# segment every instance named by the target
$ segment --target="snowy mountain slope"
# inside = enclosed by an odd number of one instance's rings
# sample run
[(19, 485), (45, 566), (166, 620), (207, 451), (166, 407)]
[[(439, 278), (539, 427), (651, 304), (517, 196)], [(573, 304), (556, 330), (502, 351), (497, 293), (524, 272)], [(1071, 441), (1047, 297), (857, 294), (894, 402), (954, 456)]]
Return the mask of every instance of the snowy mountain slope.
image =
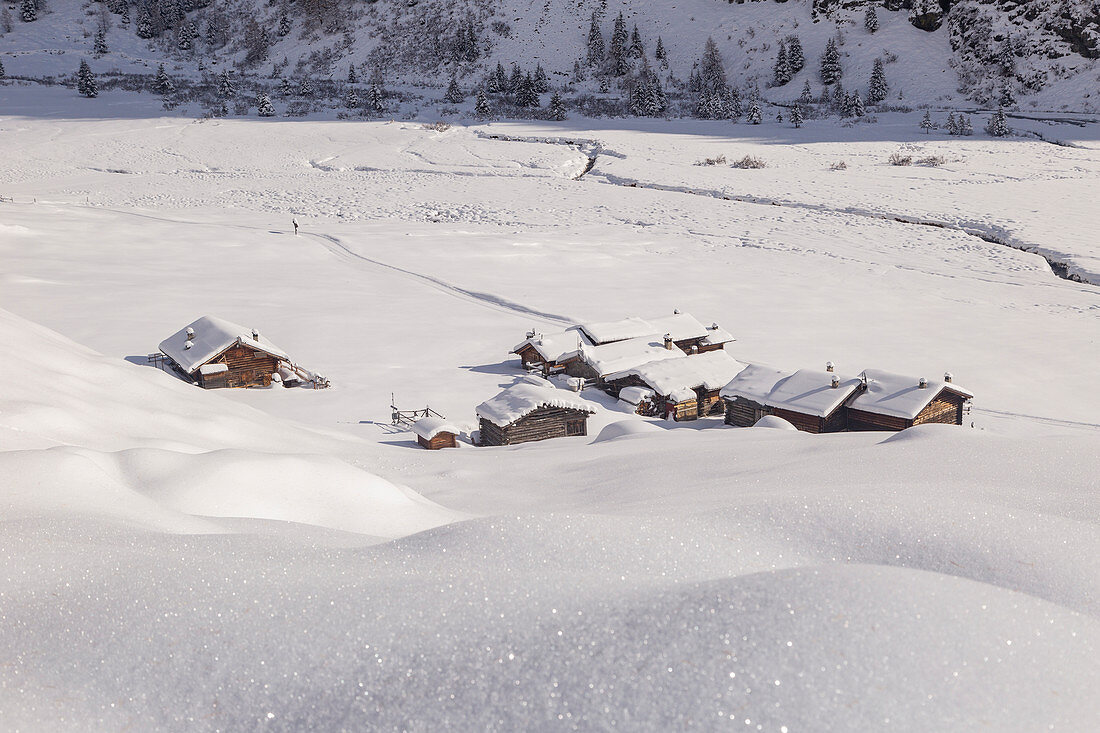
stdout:
[[(176, 76), (198, 77), (200, 62), (208, 71), (234, 66), (239, 73), (258, 76), (245, 86), (257, 86), (266, 76), (344, 80), (351, 64), (360, 66), (362, 83), (377, 72), (389, 85), (442, 88), (452, 73), (468, 88), (480, 84), (496, 63), (517, 63), (529, 70), (542, 63), (556, 87), (571, 81), (574, 61), (584, 61), (591, 13), (598, 12), (605, 41), (609, 44), (613, 19), (622, 11), (628, 30), (637, 25), (649, 62), (670, 80), (670, 92), (682, 87), (710, 35), (718, 42), (731, 83), (748, 90), (757, 86), (769, 101), (793, 101), (806, 81), (820, 94), (819, 61), (828, 39), (840, 38), (844, 87), (866, 91), (874, 59), (885, 60), (891, 103), (948, 107), (963, 104), (995, 105), (1007, 86), (1025, 109), (1096, 111), (1100, 48), (1095, 3), (1074, 0), (1049, 9), (1036, 2), (1017, 4), (956, 3), (932, 33), (914, 26), (908, 4), (896, 10), (878, 7), (879, 30), (872, 35), (863, 27), (864, 4), (835, 6), (822, 13), (806, 0), (733, 4), (711, 0), (682, 0), (675, 5), (624, 0), (506, 0), (334, 3), (316, 20), (307, 7), (232, 0), (190, 12), (159, 38), (138, 39), (135, 22), (123, 26), (121, 17), (94, 3), (61, 3), (32, 23), (14, 22), (12, 31), (0, 37), (0, 51), (11, 76), (73, 75), (79, 58), (90, 57), (97, 28), (104, 28), (108, 53), (91, 61), (96, 70), (148, 74), (163, 60)], [(779, 40), (797, 33), (805, 50), (806, 66), (785, 87), (770, 88)], [(478, 58), (460, 62), (453, 60), (458, 34), (473, 25)], [(178, 26), (194, 23), (200, 34), (186, 52), (177, 47)], [(587, 81), (572, 83), (576, 91), (596, 91), (599, 85), (590, 73)], [(667, 52), (667, 69), (653, 57), (659, 36)], [(278, 33), (284, 12), (288, 18), (287, 35)], [(217, 41), (207, 39), (212, 18)]]

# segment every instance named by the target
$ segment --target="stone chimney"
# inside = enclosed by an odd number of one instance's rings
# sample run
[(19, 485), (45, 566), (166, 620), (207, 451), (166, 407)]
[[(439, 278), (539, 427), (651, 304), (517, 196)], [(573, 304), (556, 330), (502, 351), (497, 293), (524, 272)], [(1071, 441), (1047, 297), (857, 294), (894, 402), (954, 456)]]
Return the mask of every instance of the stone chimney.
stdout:
[(944, 377), (944, 382), (949, 383), (953, 382), (953, 376), (951, 372), (945, 372)]
[(675, 347), (675, 343), (670, 333), (666, 333), (663, 338), (664, 340), (664, 345), (667, 350), (673, 350)]
[(918, 388), (923, 389), (927, 388), (927, 382), (926, 378), (922, 377), (921, 377), (918, 382)]
[(191, 327), (186, 327), (186, 341), (190, 341), (194, 339), (195, 333), (194, 329)]
[(826, 364), (826, 371), (830, 373), (834, 372), (835, 368), (834, 363), (830, 361), (829, 360)]
[(839, 377), (834, 374), (831, 379), (831, 388), (836, 389), (839, 387), (840, 383)]

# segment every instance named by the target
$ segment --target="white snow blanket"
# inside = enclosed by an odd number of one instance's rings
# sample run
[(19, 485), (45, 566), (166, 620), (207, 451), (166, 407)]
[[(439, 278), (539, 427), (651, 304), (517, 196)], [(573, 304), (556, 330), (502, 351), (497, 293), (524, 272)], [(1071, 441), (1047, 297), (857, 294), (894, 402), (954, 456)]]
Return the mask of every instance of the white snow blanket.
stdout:
[(897, 374), (880, 370), (865, 370), (867, 389), (853, 399), (849, 406), (855, 409), (912, 420), (945, 389), (952, 391), (969, 399), (973, 398), (974, 394), (952, 382), (948, 383), (942, 380), (926, 380), (926, 386), (922, 388), (919, 383), (920, 378)]
[(677, 341), (708, 336), (711, 332), (691, 315), (686, 313), (678, 313), (654, 319), (643, 319), (635, 316), (616, 321), (581, 323), (579, 327), (593, 343), (598, 345), (655, 334), (663, 335), (668, 334)]
[(697, 355), (687, 356), (681, 354), (681, 358), (656, 360), (619, 372), (606, 376), (607, 381), (612, 381), (630, 376), (636, 376), (642, 380), (658, 394), (669, 396), (678, 390), (701, 388), (708, 390), (718, 390), (724, 387), (739, 373), (745, 369), (745, 365), (737, 361), (724, 351), (714, 351)]
[(491, 399), (480, 404), (476, 409), (476, 414), (499, 426), (507, 426), (543, 407), (573, 409), (594, 413), (599, 409), (597, 404), (582, 398), (571, 392), (550, 387), (544, 387), (529, 383), (521, 382), (507, 388)]
[[(160, 343), (159, 349), (174, 361), (188, 374), (194, 373), (198, 368), (234, 344), (238, 343), (265, 352), (282, 359), (290, 359), (287, 354), (261, 334), (254, 330), (215, 316), (203, 316), (177, 332)], [(193, 331), (193, 338), (188, 338), (188, 331)]]
[[(792, 373), (769, 366), (750, 364), (723, 388), (720, 393), (723, 398), (743, 397), (761, 404), (819, 417), (828, 416), (849, 398), (861, 385), (861, 379), (844, 377), (830, 372), (804, 369)], [(835, 376), (839, 381), (838, 387), (832, 387), (832, 381)]]
[(663, 360), (684, 358), (684, 353), (677, 348), (667, 349), (660, 334), (645, 337), (635, 338), (595, 346), (583, 347), (580, 351), (580, 357), (602, 377), (624, 371), (642, 364)]

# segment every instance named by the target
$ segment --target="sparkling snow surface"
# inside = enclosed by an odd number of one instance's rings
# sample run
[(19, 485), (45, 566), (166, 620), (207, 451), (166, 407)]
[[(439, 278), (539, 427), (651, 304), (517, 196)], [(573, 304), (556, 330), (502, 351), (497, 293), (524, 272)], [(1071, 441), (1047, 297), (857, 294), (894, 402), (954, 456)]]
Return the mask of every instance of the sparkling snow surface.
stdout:
[[(403, 123), (150, 119), (127, 94), (104, 94), (117, 120), (74, 120), (69, 91), (3, 87), (0, 98), (35, 113), (1, 120), (0, 223), (0, 717), (0, 728), (24, 731), (153, 730), (549, 730), (976, 731), (1092, 730), (1100, 718), (1100, 425), (1098, 289), (1056, 278), (1041, 258), (950, 229), (905, 224), (886, 214), (912, 213), (1005, 227), (1041, 247), (1087, 258), (1099, 224), (1093, 198), (1100, 168), (1096, 125), (1075, 128), (1079, 149), (1031, 141), (949, 140), (919, 133), (917, 112), (868, 127), (723, 125), (608, 121), (570, 126), (492, 125), (511, 134), (592, 136), (611, 152), (576, 181), (576, 148), (482, 139), (460, 126), (442, 133)], [(977, 396), (966, 427), (927, 425), (900, 433), (823, 434), (641, 418), (602, 393), (556, 391), (598, 404), (586, 437), (499, 448), (427, 451), (390, 424), (390, 407), (437, 410), (463, 431), (475, 426), (475, 404), (517, 381), (519, 362), (508, 350), (525, 331), (677, 309), (715, 319), (736, 336), (729, 355), (795, 370), (835, 361), (841, 374), (869, 366), (932, 378), (949, 370)], [(277, 331), (281, 347), (330, 376), (332, 388), (203, 391), (144, 363), (164, 335), (206, 311)], [(902, 144), (947, 155), (945, 167), (898, 169), (884, 162)], [(692, 165), (715, 154), (764, 156), (770, 168), (748, 171)], [(798, 203), (773, 207), (697, 194), (721, 188)], [(669, 186), (669, 190), (613, 185), (615, 175)]]

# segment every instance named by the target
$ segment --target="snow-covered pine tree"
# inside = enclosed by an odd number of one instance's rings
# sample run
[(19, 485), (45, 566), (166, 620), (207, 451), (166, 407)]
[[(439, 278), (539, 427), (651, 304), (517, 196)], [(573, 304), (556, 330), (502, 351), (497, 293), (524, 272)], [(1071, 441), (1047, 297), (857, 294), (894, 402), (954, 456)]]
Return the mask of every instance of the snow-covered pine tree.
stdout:
[(1006, 115), (1004, 111), (1003, 107), (999, 107), (998, 111), (992, 116), (985, 129), (988, 134), (994, 137), (1004, 137), (1010, 135), (1012, 131), (1008, 124)]
[(795, 128), (800, 128), (804, 120), (804, 116), (800, 107), (796, 105), (792, 110), (789, 117), (790, 121)]
[(355, 88), (353, 87), (349, 87), (346, 92), (345, 99), (345, 106), (349, 109), (358, 109), (361, 105), (361, 100)]
[(874, 62), (867, 95), (868, 101), (873, 104), (878, 104), (886, 99), (889, 91), (889, 87), (886, 80), (883, 62), (881, 58), (876, 58)]
[(811, 87), (808, 79), (805, 80), (803, 88), (798, 101), (803, 104), (811, 104), (813, 101), (813, 97)]
[(774, 86), (783, 86), (789, 82), (793, 75), (792, 69), (789, 63), (786, 44), (780, 40), (773, 75), (773, 80)]
[(605, 56), (605, 46), (601, 30), (599, 24), (599, 19), (596, 11), (592, 11), (591, 22), (587, 40), (587, 64), (594, 67), (599, 67), (603, 63)]
[(223, 69), (219, 76), (218, 87), (218, 94), (223, 99), (228, 99), (236, 96), (237, 91), (231, 77), (229, 69)]
[(537, 63), (534, 73), (532, 77), (534, 91), (538, 94), (541, 94), (550, 91), (550, 83), (546, 72), (540, 63)]
[(583, 82), (587, 77), (584, 67), (578, 59), (574, 63), (572, 76), (571, 78), (573, 82)]
[(122, 26), (127, 27), (130, 25), (130, 13), (128, 5), (124, 5), (121, 12), (120, 18), (120, 22)]
[(269, 96), (266, 92), (262, 92), (258, 95), (256, 104), (258, 117), (274, 117), (276, 114), (275, 110), (270, 100)]
[(280, 16), (276, 34), (281, 37), (286, 37), (291, 31), (291, 22), (285, 10)]
[(177, 47), (183, 51), (188, 51), (192, 49), (193, 45), (193, 40), (197, 37), (198, 32), (191, 20), (180, 24), (178, 32), (178, 36)]
[(20, 8), (20, 17), (23, 22), (33, 22), (37, 20), (38, 8), (38, 4), (37, 0), (22, 0)]
[(166, 95), (174, 90), (174, 85), (171, 79), (167, 74), (163, 63), (159, 64), (154, 78), (153, 89), (157, 94)]
[(628, 51), (631, 58), (638, 59), (643, 58), (645, 54), (644, 45), (640, 36), (638, 26), (635, 24), (631, 33), (630, 44)]
[(725, 104), (727, 116), (735, 121), (741, 117), (743, 113), (741, 94), (736, 87), (727, 87), (727, 93), (725, 96)]
[(1003, 107), (1012, 107), (1017, 103), (1011, 87), (1007, 81), (1001, 88), (999, 96), (999, 105)]
[(750, 107), (748, 115), (748, 121), (752, 124), (757, 125), (762, 123), (762, 110), (758, 102), (754, 101)]
[(837, 81), (833, 87), (832, 94), (832, 107), (839, 113), (843, 110), (847, 97), (846, 93), (841, 82)]
[(0, 80), (6, 78), (6, 72), (3, 65), (2, 59), (0, 59)]
[(852, 114), (857, 118), (862, 117), (867, 113), (861, 95), (856, 91), (852, 91)]
[(525, 108), (536, 108), (540, 106), (539, 98), (535, 88), (534, 79), (529, 71), (522, 78), (515, 100), (517, 106)]
[(872, 3), (867, 6), (864, 21), (865, 29), (872, 34), (876, 32), (879, 28), (879, 24), (875, 7), (873, 3)]
[(961, 134), (961, 127), (953, 112), (950, 112), (946, 121), (946, 129), (949, 135), (956, 136)]
[(927, 135), (931, 130), (934, 129), (935, 125), (931, 119), (930, 112), (926, 110), (920, 124), (921, 129), (923, 129)]
[(459, 104), (464, 101), (465, 97), (458, 84), (455, 76), (452, 76), (449, 83), (448, 87), (444, 96), (444, 100), (453, 104)]
[(780, 109), (777, 113), (776, 118), (776, 122), (780, 124), (783, 122), (783, 117), (782, 112)]
[(857, 93), (853, 92), (844, 95), (841, 107), (841, 115), (844, 117), (851, 117), (855, 115), (855, 104), (854, 100), (859, 98)]
[(509, 82), (507, 74), (502, 63), (498, 61), (494, 74), (494, 82), (495, 90), (490, 90), (502, 94), (507, 92), (509, 88)]
[(493, 112), (486, 94), (484, 90), (479, 89), (476, 98), (474, 111), (476, 116), (482, 120), (487, 120), (493, 118)]
[(366, 109), (372, 113), (377, 114), (381, 114), (384, 110), (384, 95), (382, 90), (378, 84), (372, 84), (368, 92), (366, 102)]
[(563, 121), (567, 119), (567, 112), (565, 104), (559, 92), (554, 92), (551, 98), (548, 109), (548, 115), (551, 120), (558, 121)]
[(135, 33), (138, 37), (144, 39), (151, 39), (154, 35), (153, 24), (151, 16), (145, 6), (142, 6), (138, 13)]
[(655, 49), (654, 57), (660, 64), (662, 68), (668, 68), (667, 55), (666, 49), (665, 49), (662, 38), (659, 35)]
[(298, 95), (307, 98), (312, 97), (315, 92), (315, 89), (311, 79), (306, 76), (299, 85)]
[(518, 64), (513, 63), (511, 73), (508, 80), (507, 91), (509, 95), (514, 99), (519, 95), (524, 79), (523, 73)]
[(617, 76), (625, 76), (630, 69), (629, 54), (629, 37), (621, 10), (614, 22), (610, 46), (611, 73)]
[(349, 70), (346, 82), (349, 84), (358, 84), (358, 76), (354, 64), (349, 65)]
[(289, 80), (285, 77), (281, 79), (279, 92), (280, 96), (285, 98), (291, 96), (293, 92), (292, 87)]
[(840, 55), (834, 38), (829, 38), (821, 60), (820, 76), (824, 84), (829, 85), (836, 83), (841, 79), (842, 73), (842, 68), (840, 62)]
[[(964, 136), (969, 136), (973, 135), (973, 128), (971, 119), (968, 114), (963, 120), (961, 124), (961, 131)], [(962, 117), (960, 114), (960, 118)]]
[(788, 62), (792, 71), (792, 75), (797, 73), (802, 70), (805, 64), (805, 57), (799, 37), (796, 35), (789, 35), (786, 39)]
[(77, 91), (83, 96), (90, 98), (98, 97), (98, 90), (95, 78), (86, 60), (81, 59), (77, 75)]
[(698, 72), (699, 76), (700, 93), (708, 91), (714, 93), (723, 92), (727, 86), (727, 82), (721, 55), (713, 38), (708, 37), (700, 63)]
[(106, 41), (105, 32), (101, 29), (95, 34), (93, 48), (93, 53), (96, 57), (100, 57), (108, 53), (108, 47)]

